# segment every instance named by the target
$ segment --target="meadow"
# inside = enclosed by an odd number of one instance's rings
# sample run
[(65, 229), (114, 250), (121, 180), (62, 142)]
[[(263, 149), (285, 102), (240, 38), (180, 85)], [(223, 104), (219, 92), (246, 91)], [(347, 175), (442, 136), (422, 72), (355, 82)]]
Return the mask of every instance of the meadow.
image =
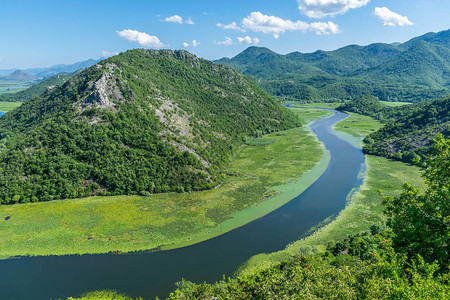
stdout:
[(397, 102), (383, 101), (379, 101), (382, 103), (386, 105), (386, 106), (395, 107), (407, 105), (412, 104), (412, 102)]
[(0, 81), (0, 91), (7, 91), (13, 93), (21, 91), (26, 89), (33, 84), (29, 82), (19, 81)]
[(12, 110), (18, 107), (23, 103), (21, 102), (8, 102), (0, 101), (0, 111), (7, 112)]
[[(170, 249), (196, 243), (216, 236), (243, 225), (268, 213), (286, 203), (302, 192), (322, 174), (328, 163), (328, 157), (321, 145), (309, 131), (303, 127), (264, 136), (265, 142), (252, 141), (253, 145), (242, 145), (231, 160), (222, 184), (214, 189), (200, 192), (155, 194), (150, 196), (124, 196), (96, 197), (4, 206), (0, 206), (0, 237), (0, 253), (2, 257), (33, 255), (55, 255), (136, 251), (152, 249)], [(305, 111), (295, 109), (295, 113), (302, 115)]]

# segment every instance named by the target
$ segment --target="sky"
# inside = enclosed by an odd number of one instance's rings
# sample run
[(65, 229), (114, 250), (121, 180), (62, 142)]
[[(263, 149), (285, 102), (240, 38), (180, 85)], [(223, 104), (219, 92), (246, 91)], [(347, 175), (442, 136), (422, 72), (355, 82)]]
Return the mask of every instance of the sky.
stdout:
[(317, 50), (334, 50), (350, 44), (366, 45), (376, 42), (403, 42), (428, 32), (436, 32), (450, 29), (450, 0), (248, 0), (228, 0), (224, 1), (206, 0), (153, 0), (88, 0), (49, 0), (13, 1), (1, 0), (0, 23), (0, 69), (47, 67), (57, 64), (69, 64), (91, 58), (97, 59), (135, 48), (169, 49), (185, 49), (203, 58), (210, 60), (234, 56), (253, 45), (269, 48), (275, 52), (284, 54), (296, 51), (303, 52), (313, 52)]

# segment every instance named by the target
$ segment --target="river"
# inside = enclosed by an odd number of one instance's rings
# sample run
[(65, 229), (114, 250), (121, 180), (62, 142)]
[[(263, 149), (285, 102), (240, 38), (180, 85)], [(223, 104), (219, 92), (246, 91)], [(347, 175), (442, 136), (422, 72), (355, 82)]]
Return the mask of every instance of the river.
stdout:
[(275, 211), (246, 225), (204, 242), (183, 248), (167, 251), (134, 253), (122, 255), (105, 254), (101, 255), (30, 257), (0, 261), (0, 299), (64, 299), (69, 296), (78, 296), (85, 292), (103, 289), (114, 289), (133, 297), (141, 296), (145, 299), (152, 299), (156, 296), (163, 298), (176, 288), (174, 283), (184, 278), (196, 282), (211, 282), (222, 279), (223, 274), (231, 275), (238, 267), (255, 254), (280, 250), (328, 217), (336, 214), (345, 207), (347, 197), (352, 190), (360, 186), (362, 179), (358, 175), (366, 163), (361, 150), (335, 134), (332, 129), (333, 125), (348, 116), (335, 110), (332, 116), (315, 121), (309, 126), (331, 154), (330, 164), (320, 178), (303, 193)]

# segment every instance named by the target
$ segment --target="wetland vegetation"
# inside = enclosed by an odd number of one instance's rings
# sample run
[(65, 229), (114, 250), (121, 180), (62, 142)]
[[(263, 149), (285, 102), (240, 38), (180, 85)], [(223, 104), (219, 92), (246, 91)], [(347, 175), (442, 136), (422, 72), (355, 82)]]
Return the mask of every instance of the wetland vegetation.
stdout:
[[(3, 222), (0, 232), (2, 239), (0, 246), (0, 255), (6, 256), (23, 255), (51, 255), (93, 253), (101, 253), (115, 251), (125, 252), (155, 248), (164, 245), (166, 249), (190, 244), (216, 236), (249, 222), (275, 209), (299, 194), (318, 178), (327, 166), (320, 143), (305, 128), (296, 128), (287, 131), (265, 135), (263, 139), (270, 139), (270, 144), (259, 146), (243, 145), (237, 150), (226, 169), (226, 175), (221, 185), (214, 189), (206, 191), (186, 193), (169, 193), (144, 196), (107, 196), (39, 203), (0, 206), (0, 219), (11, 218)], [(308, 115), (307, 111), (295, 109), (293, 112), (300, 115)], [(307, 176), (297, 180), (308, 172)], [(285, 191), (281, 197), (276, 196)]]

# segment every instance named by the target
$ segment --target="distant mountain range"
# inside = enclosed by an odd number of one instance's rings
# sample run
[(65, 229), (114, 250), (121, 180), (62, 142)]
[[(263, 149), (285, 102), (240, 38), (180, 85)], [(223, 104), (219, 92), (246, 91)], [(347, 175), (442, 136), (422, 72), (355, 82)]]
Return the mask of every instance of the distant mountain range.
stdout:
[[(33, 76), (37, 79), (42, 79), (48, 78), (60, 73), (71, 73), (81, 69), (84, 69), (90, 67), (101, 60), (88, 59), (88, 60), (67, 65), (65, 64), (60, 64), (52, 66), (48, 68), (30, 68), (22, 70), (14, 69), (0, 70), (0, 76), (5, 76), (7, 77), (18, 71), (23, 73), (27, 73)], [(0, 80), (2, 80), (2, 77), (0, 77)]]
[(334, 51), (317, 51), (313, 53), (305, 53), (295, 52), (285, 55), (278, 54), (266, 48), (258, 47), (250, 47), (231, 59), (225, 57), (214, 62), (235, 67), (246, 75), (253, 77), (266, 91), (284, 100), (305, 102), (346, 100), (367, 94), (372, 94), (381, 100), (394, 101), (411, 101), (416, 102), (440, 97), (450, 93), (450, 30), (437, 33), (429, 33), (412, 39), (404, 43), (387, 44), (377, 43), (366, 46), (349, 45)]
[(0, 76), (0, 81), (23, 81), (30, 82), (35, 81), (40, 79), (39, 77), (32, 75), (25, 71), (21, 70), (17, 70), (6, 76)]

